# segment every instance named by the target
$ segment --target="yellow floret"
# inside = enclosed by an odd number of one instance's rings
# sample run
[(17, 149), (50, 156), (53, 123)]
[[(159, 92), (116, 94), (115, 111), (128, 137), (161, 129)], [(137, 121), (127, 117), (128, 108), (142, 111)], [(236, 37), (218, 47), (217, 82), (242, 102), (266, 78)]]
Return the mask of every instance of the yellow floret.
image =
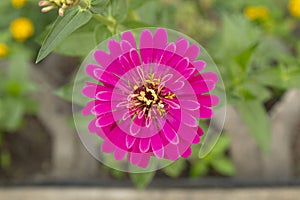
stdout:
[(6, 44), (2, 43), (0, 43), (0, 58), (3, 58), (7, 56), (8, 52), (8, 48)]
[(268, 18), (269, 14), (269, 9), (267, 7), (263, 6), (250, 6), (248, 7), (244, 10), (244, 12), (245, 16), (250, 20), (263, 20)]
[(300, 0), (290, 0), (289, 6), (289, 10), (292, 16), (293, 15), (295, 17), (300, 18)]
[(10, 26), (10, 30), (13, 36), (16, 40), (21, 42), (26, 40), (34, 34), (34, 27), (32, 23), (29, 19), (25, 18), (18, 18), (12, 22)]
[(11, 3), (14, 8), (22, 8), (25, 4), (27, 0), (11, 0)]

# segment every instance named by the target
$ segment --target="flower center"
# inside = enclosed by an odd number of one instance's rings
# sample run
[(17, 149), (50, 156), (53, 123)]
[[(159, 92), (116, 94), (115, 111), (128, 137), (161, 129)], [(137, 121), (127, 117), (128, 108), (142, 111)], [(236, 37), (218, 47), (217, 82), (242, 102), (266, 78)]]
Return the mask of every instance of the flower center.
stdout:
[(130, 95), (130, 101), (132, 106), (130, 108), (132, 112), (133, 112), (141, 118), (144, 116), (146, 118), (150, 117), (158, 112), (160, 116), (164, 116), (167, 112), (169, 107), (164, 101), (164, 99), (173, 99), (176, 95), (170, 91), (168, 91), (166, 87), (162, 84), (161, 83), (160, 79), (154, 79), (153, 77), (150, 79), (145, 80), (143, 84), (140, 86), (135, 85), (133, 88), (133, 92)]

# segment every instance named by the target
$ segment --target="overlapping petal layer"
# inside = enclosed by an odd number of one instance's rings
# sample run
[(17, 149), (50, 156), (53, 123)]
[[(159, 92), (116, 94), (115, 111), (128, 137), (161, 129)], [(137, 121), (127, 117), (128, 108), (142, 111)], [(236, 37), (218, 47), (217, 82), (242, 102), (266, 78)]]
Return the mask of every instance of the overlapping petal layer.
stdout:
[(87, 82), (82, 91), (83, 95), (91, 99), (82, 112), (83, 115), (94, 115), (95, 117), (89, 124), (89, 131), (96, 134), (103, 139), (101, 150), (106, 153), (114, 153), (115, 160), (121, 160), (125, 159), (132, 164), (141, 167), (147, 167), (151, 156), (167, 159), (174, 161), (181, 157), (187, 158), (191, 153), (190, 145), (199, 143), (203, 132), (198, 123), (198, 118), (210, 118), (214, 115), (212, 107), (219, 103), (218, 97), (210, 94), (217, 84), (218, 78), (217, 74), (210, 72), (201, 73), (206, 64), (204, 60), (197, 60), (200, 50), (199, 46), (194, 44), (190, 45), (188, 40), (181, 38), (174, 42), (168, 42), (168, 35), (166, 29), (158, 28), (153, 35), (150, 30), (142, 31), (138, 43), (131, 32), (122, 33), (121, 41), (109, 40), (108, 45), (109, 53), (101, 50), (95, 50), (94, 57), (99, 65), (92, 64), (86, 65), (86, 73), (94, 79), (96, 83)]

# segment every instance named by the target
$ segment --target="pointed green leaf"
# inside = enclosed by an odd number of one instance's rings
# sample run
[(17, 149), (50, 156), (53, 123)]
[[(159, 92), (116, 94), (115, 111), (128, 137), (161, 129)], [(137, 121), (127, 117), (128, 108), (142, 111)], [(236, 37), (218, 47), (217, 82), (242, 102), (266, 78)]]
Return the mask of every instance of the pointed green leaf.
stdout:
[(242, 52), (235, 58), (236, 62), (237, 62), (244, 72), (246, 71), (248, 66), (249, 66), (251, 59), (252, 56), (258, 45), (257, 43), (253, 45), (248, 48)]
[(169, 176), (174, 178), (179, 177), (182, 172), (185, 168), (186, 167), (186, 163), (185, 159), (180, 159), (176, 161), (170, 165), (162, 169), (165, 174)]
[(248, 127), (250, 131), (250, 132), (256, 141), (258, 145), (265, 153), (269, 152), (271, 138), (270, 137), (270, 128), (268, 116), (264, 107), (262, 103), (257, 100), (253, 100), (249, 101), (243, 101), (238, 103), (237, 105), (241, 115), (245, 123)]
[(80, 10), (76, 9), (72, 9), (63, 17), (58, 17), (54, 24), (53, 28), (51, 30), (43, 43), (38, 55), (36, 62), (38, 63), (53, 51), (57, 45), (61, 42), (69, 35), (77, 29), (84, 25), (85, 24), (92, 18), (92, 14), (88, 11), (84, 11)]
[(151, 172), (147, 173), (131, 173), (129, 174), (130, 178), (133, 182), (135, 186), (139, 189), (142, 189), (146, 187), (152, 180), (155, 174), (155, 172)]
[(225, 157), (220, 157), (222, 158), (218, 158), (211, 161), (211, 164), (214, 169), (221, 174), (226, 176), (230, 176), (234, 175), (236, 171), (235, 168), (234, 163), (233, 165), (232, 161)]
[(127, 4), (126, 0), (113, 0), (111, 4), (112, 16), (117, 22), (121, 22), (126, 19), (127, 13)]

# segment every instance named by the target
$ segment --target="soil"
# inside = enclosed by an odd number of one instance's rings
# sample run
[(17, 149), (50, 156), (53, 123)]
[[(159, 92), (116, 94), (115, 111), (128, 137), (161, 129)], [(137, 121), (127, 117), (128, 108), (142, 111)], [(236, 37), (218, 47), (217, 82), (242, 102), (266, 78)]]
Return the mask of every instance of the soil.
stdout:
[(50, 135), (46, 129), (39, 121), (36, 117), (30, 116), (25, 118), (24, 126), (17, 132), (13, 133), (8, 133), (4, 134), (4, 138), (5, 136), (3, 147), (10, 152), (11, 161), (9, 169), (0, 169), (0, 180), (20, 180), (35, 176), (39, 174), (43, 174), (50, 170), (51, 152), (51, 148), (52, 144)]

